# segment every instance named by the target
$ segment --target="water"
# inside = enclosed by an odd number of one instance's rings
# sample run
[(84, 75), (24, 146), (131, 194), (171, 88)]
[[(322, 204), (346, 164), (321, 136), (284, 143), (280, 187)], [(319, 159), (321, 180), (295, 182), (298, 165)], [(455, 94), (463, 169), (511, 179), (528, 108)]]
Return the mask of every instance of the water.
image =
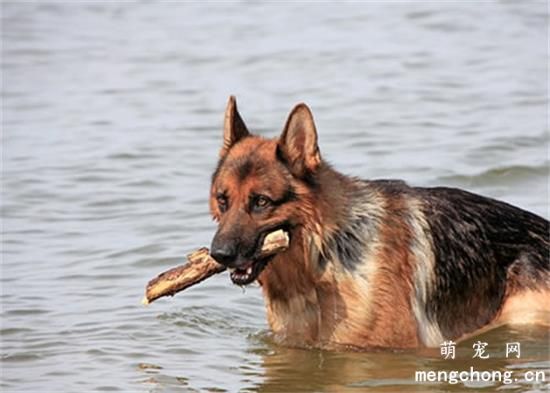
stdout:
[[(214, 228), (207, 209), (209, 180), (221, 142), (221, 121), (228, 94), (237, 94), (241, 112), (251, 129), (263, 135), (277, 136), (292, 105), (305, 100), (314, 110), (323, 156), (343, 172), (368, 178), (397, 177), (417, 185), (452, 185), (502, 199), (548, 218), (547, 47), (545, 2), (347, 3), (343, 4), (169, 3), (143, 3), (2, 2), (3, 57), (2, 204), (3, 243), (1, 281), (2, 391), (117, 391), (140, 392), (197, 391), (444, 391), (494, 391), (502, 383), (414, 385), (414, 371), (450, 369), (514, 370), (519, 376), (505, 391), (535, 391), (549, 388), (548, 382), (531, 384), (521, 377), (526, 370), (549, 370), (548, 331), (537, 329), (498, 329), (480, 338), (489, 343), (491, 360), (472, 361), (472, 340), (458, 346), (457, 360), (443, 360), (438, 351), (337, 353), (289, 349), (278, 346), (270, 339), (259, 289), (232, 287), (226, 274), (218, 276), (171, 299), (162, 299), (145, 309), (139, 303), (146, 282), (158, 272), (181, 263), (186, 252), (210, 243)], [(522, 341), (521, 360), (506, 359), (502, 351), (507, 341)]]

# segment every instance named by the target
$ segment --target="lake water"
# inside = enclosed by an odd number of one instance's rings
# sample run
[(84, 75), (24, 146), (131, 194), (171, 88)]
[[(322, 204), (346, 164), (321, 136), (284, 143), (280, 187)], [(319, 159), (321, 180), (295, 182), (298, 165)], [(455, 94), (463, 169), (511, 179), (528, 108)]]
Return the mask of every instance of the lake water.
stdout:
[[(472, 339), (458, 346), (456, 360), (444, 360), (438, 351), (337, 353), (279, 347), (270, 339), (259, 289), (234, 287), (225, 273), (172, 298), (160, 300), (146, 308), (139, 304), (147, 281), (161, 271), (183, 262), (185, 253), (209, 244), (215, 229), (207, 208), (209, 182), (221, 142), (221, 124), (228, 94), (236, 94), (241, 112), (252, 131), (269, 136), (278, 136), (289, 110), (299, 101), (307, 102), (315, 113), (322, 155), (342, 172), (369, 178), (401, 178), (412, 184), (456, 186), (504, 200), (548, 218), (547, 3), (504, 1), (465, 2), (261, 3), (246, 1), (237, 3), (63, 2), (2, 2), (2, 81), (3, 85), (2, 164), (1, 387), (2, 392), (67, 392), (102, 391), (149, 392), (190, 391), (241, 392), (484, 391), (529, 392), (549, 389), (550, 365), (548, 330), (500, 328), (481, 337), (488, 345), (490, 360), (473, 360)], [(514, 370), (515, 380), (509, 386), (501, 383), (414, 384), (415, 370), (465, 370), (472, 366), (482, 370)], [(504, 345), (515, 340), (521, 342), (521, 358), (505, 359)], [(526, 370), (546, 371), (546, 382), (529, 383), (523, 376)]]

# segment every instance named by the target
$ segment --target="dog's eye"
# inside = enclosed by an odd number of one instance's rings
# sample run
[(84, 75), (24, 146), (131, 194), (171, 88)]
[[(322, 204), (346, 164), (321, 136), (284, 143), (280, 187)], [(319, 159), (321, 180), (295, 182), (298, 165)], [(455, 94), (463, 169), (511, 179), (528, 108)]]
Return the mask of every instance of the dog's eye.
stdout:
[(226, 196), (222, 194), (218, 194), (216, 197), (217, 202), (219, 209), (222, 213), (226, 211), (228, 207), (228, 200)]
[(271, 200), (267, 197), (260, 195), (255, 198), (254, 204), (254, 208), (258, 210), (262, 209), (270, 205), (271, 204)]

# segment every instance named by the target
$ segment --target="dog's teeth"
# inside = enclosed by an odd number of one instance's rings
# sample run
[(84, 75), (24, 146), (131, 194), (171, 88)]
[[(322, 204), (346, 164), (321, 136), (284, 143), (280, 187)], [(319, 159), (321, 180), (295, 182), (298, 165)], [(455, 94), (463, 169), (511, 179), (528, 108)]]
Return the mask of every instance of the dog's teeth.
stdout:
[(250, 275), (252, 272), (252, 267), (248, 267), (246, 271), (246, 274)]

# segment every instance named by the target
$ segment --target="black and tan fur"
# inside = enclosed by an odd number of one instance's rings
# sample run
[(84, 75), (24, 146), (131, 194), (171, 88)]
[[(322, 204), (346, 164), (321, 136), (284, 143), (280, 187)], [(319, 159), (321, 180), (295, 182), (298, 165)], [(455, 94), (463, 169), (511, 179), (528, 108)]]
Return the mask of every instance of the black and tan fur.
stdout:
[[(279, 139), (266, 139), (250, 134), (237, 110), (235, 99), (230, 97), (225, 116), (224, 139), (217, 168), (212, 179), (210, 206), (219, 227), (212, 243), (212, 255), (233, 270), (231, 277), (235, 283), (244, 285), (256, 280), (262, 285), (270, 328), (284, 344), (325, 348), (368, 348), (375, 347), (406, 348), (439, 346), (444, 340), (457, 340), (502, 323), (535, 322), (549, 323), (550, 311), (549, 222), (538, 216), (505, 203), (457, 189), (411, 187), (401, 181), (385, 180), (368, 181), (342, 175), (321, 159), (313, 117), (307, 106), (299, 104), (292, 110)], [(257, 260), (258, 249), (266, 233), (281, 227), (290, 233), (290, 249), (268, 260)]]

